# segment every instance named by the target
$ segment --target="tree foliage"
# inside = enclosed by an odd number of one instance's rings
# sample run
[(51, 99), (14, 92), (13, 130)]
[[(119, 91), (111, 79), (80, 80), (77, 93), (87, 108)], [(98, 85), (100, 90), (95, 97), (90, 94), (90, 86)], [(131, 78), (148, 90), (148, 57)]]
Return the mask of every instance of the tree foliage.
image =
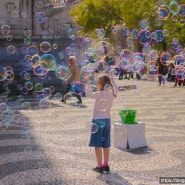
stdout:
[(86, 0), (84, 1), (78, 5), (76, 9), (71, 9), (70, 12), (71, 16), (73, 17), (75, 22), (76, 22), (80, 25), (83, 26), (84, 32), (90, 33), (94, 31), (97, 28), (102, 28), (106, 31), (106, 36), (110, 35), (111, 31), (111, 29), (114, 25), (118, 24), (120, 20), (121, 10), (120, 5), (122, 1), (122, 0)]
[[(71, 15), (76, 22), (84, 28), (84, 32), (89, 33), (93, 33), (94, 30), (98, 28), (103, 28), (106, 32), (106, 37), (111, 37), (111, 30), (113, 26), (117, 25), (124, 26), (130, 28), (130, 30), (135, 29), (141, 30), (139, 26), (140, 21), (146, 19), (145, 15), (148, 15), (149, 27), (148, 29), (151, 33), (157, 30), (167, 30), (169, 33), (162, 42), (156, 43), (158, 46), (162, 44), (163, 50), (167, 43), (169, 48), (171, 43), (174, 37), (179, 40), (183, 47), (185, 44), (185, 17), (179, 16), (177, 13), (178, 19), (176, 22), (172, 18), (173, 14), (170, 12), (169, 5), (172, 1), (168, 0), (159, 1), (153, 0), (149, 0), (151, 1), (145, 0), (84, 0), (75, 9), (71, 9), (70, 12)], [(159, 13), (158, 11), (161, 6), (166, 7), (169, 13), (169, 16), (165, 18), (159, 18)], [(184, 4), (184, 0), (175, 0), (180, 5)], [(161, 2), (166, 4), (160, 4)]]

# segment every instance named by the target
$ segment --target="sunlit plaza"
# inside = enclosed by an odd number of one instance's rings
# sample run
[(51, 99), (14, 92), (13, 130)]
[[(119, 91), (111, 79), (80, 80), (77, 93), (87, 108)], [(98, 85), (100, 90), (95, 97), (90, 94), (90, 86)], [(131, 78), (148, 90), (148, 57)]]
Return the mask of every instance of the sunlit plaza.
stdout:
[[(168, 1), (163, 0), (151, 1), (126, 1), (122, 0), (95, 1), (87, 0), (83, 1), (73, 0), (5, 0), (1, 3), (0, 12), (0, 145), (0, 185), (126, 185), (185, 184), (185, 117), (184, 113), (185, 101), (184, 93), (185, 89), (184, 77), (185, 45), (184, 31), (185, 19), (185, 5), (183, 1)], [(97, 165), (93, 147), (89, 147), (89, 139), (92, 132), (92, 112), (94, 104), (94, 100), (87, 97), (85, 93), (86, 79), (90, 79), (87, 86), (93, 91), (97, 90), (97, 77), (101, 74), (106, 74), (113, 77), (118, 87), (118, 95), (114, 100), (111, 110), (111, 126), (110, 173), (98, 173), (91, 170)], [(73, 82), (64, 104), (62, 101), (70, 74), (68, 61), (70, 56), (76, 56), (76, 62), (80, 69), (80, 82)], [(125, 122), (129, 112), (135, 113), (135, 118), (129, 123)], [(160, 74), (158, 59), (161, 65), (168, 70), (165, 74)], [(106, 110), (106, 106), (99, 101), (99, 112)], [(79, 103), (74, 93), (80, 95), (83, 103)], [(120, 111), (126, 113), (121, 116)], [(159, 82), (160, 76), (163, 81)]]

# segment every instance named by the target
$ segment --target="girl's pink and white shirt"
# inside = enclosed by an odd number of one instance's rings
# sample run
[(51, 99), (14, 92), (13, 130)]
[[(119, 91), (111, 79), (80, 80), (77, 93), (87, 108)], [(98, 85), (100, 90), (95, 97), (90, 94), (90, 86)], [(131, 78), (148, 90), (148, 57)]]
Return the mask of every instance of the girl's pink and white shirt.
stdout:
[(97, 91), (93, 92), (90, 86), (91, 85), (86, 85), (85, 90), (86, 96), (90, 98), (95, 99), (93, 111), (93, 119), (97, 119), (110, 118), (110, 112), (114, 98), (117, 96), (118, 92), (118, 88), (116, 84), (113, 79), (111, 80), (112, 88), (111, 90), (105, 90)]

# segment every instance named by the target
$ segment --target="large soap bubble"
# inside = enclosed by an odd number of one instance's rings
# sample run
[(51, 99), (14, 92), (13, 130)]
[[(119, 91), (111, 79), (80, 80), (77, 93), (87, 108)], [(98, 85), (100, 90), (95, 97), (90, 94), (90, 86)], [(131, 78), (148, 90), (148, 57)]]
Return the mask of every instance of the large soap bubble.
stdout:
[(103, 41), (99, 41), (95, 46), (95, 51), (97, 55), (101, 57), (109, 55), (111, 52), (111, 46), (109, 42)]
[(180, 5), (176, 2), (175, 1), (171, 1), (168, 6), (169, 10), (172, 14), (177, 14), (179, 10), (178, 6)]
[(39, 62), (43, 61), (46, 62), (47, 66), (46, 65), (46, 70), (49, 70), (47, 71), (51, 70), (55, 70), (56, 66), (56, 60), (54, 56), (50, 54), (45, 54), (41, 56), (39, 60)]
[(151, 33), (150, 32), (146, 30), (141, 30), (143, 31), (140, 31), (138, 35), (138, 39), (139, 43), (143, 44), (144, 45), (149, 45), (152, 41)]
[(82, 95), (84, 91), (84, 84), (81, 82), (74, 82), (71, 84), (72, 90), (72, 91), (76, 93), (77, 94)]
[(6, 35), (10, 33), (10, 26), (8, 25), (3, 25), (2, 24), (1, 29), (2, 34)]
[(69, 67), (67, 67), (63, 65), (60, 65), (56, 67), (55, 73), (56, 77), (63, 80), (67, 80), (70, 76), (70, 72), (68, 68)]
[(163, 20), (166, 20), (169, 16), (170, 14), (167, 6), (160, 6), (157, 12), (158, 13), (158, 17)]
[(132, 51), (128, 49), (126, 49), (122, 50), (122, 52), (120, 54), (120, 59), (122, 60), (126, 60), (130, 61), (132, 58), (133, 51), (132, 53)]
[(37, 23), (44, 23), (46, 20), (46, 14), (43, 12), (37, 12), (35, 15), (35, 19)]
[(95, 63), (97, 67), (96, 68), (97, 71), (100, 72), (105, 72), (107, 70), (108, 64), (106, 61), (102, 60), (97, 60), (99, 61), (95, 61), (97, 62)]
[(50, 52), (51, 48), (51, 44), (49, 42), (45, 41), (40, 44), (40, 49), (43, 53), (47, 53)]
[(136, 29), (132, 29), (134, 30), (131, 30), (131, 36), (133, 39), (137, 39), (139, 32), (140, 31)]
[(149, 28), (149, 21), (147, 20), (142, 20), (139, 22), (139, 26), (141, 30), (148, 30)]
[(10, 54), (14, 54), (16, 51), (16, 47), (13, 45), (9, 45), (7, 48), (7, 52)]
[(42, 76), (47, 74), (48, 70), (46, 69), (48, 69), (48, 65), (46, 61), (38, 61), (40, 62), (36, 62), (33, 66), (33, 73), (38, 76)]
[(98, 38), (104, 38), (106, 34), (105, 30), (101, 28), (97, 29), (96, 28), (95, 32)]
[(106, 73), (115, 77), (118, 76), (119, 76), (120, 72), (120, 67), (116, 65), (111, 65), (107, 67)]
[(71, 28), (67, 30), (67, 37), (73, 40), (74, 40), (76, 36), (75, 35), (75, 30)]
[(81, 68), (80, 73), (83, 78), (87, 78), (91, 76), (94, 71), (96, 70), (96, 66), (93, 64), (90, 63), (86, 65)]
[(185, 17), (185, 4), (183, 4), (178, 7), (179, 8), (178, 15), (182, 17)]

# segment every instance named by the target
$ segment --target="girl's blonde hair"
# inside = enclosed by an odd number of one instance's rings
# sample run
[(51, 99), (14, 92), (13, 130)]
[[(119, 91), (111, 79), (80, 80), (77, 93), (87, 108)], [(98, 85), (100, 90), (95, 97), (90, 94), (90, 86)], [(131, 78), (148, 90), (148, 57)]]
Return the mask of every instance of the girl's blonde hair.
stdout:
[(110, 85), (113, 92), (113, 94), (116, 98), (116, 95), (114, 93), (113, 86), (112, 88), (111, 80), (109, 76), (105, 74), (101, 74), (103, 75), (99, 75), (97, 78), (97, 83), (100, 83), (101, 85), (101, 89), (99, 90), (104, 90), (104, 88), (106, 85)]

